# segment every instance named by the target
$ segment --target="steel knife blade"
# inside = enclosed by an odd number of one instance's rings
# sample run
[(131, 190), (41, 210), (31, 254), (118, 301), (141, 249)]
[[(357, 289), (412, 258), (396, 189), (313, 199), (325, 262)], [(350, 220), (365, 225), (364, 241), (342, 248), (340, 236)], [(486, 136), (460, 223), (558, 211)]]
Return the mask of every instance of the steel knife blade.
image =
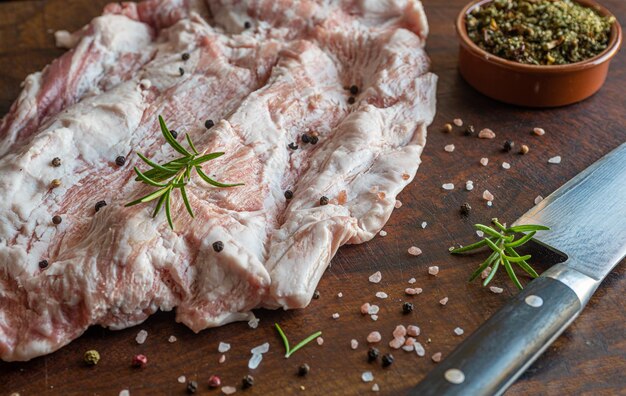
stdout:
[(567, 256), (566, 260), (549, 268), (483, 324), (462, 343), (412, 390), (411, 395), (501, 395), (579, 315), (600, 283), (626, 255), (626, 142), (618, 147), (569, 181), (518, 219), (513, 225), (538, 224), (549, 226), (552, 230), (535, 234), (536, 241)]

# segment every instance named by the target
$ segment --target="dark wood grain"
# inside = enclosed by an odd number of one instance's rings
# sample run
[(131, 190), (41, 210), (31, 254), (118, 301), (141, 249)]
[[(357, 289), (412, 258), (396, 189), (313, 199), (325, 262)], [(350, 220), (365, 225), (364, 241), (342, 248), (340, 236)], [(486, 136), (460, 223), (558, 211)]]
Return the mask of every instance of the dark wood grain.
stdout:
[[(362, 371), (372, 370), (383, 395), (402, 394), (419, 381), (434, 365), (429, 356), (436, 352), (448, 353), (464, 338), (454, 335), (453, 328), (460, 326), (469, 334), (516, 292), (502, 273), (495, 282), (506, 290), (499, 296), (465, 280), (477, 262), (449, 256), (446, 247), (473, 238), (471, 225), (497, 216), (510, 222), (530, 208), (536, 195), (545, 196), (626, 139), (626, 56), (623, 51), (614, 59), (607, 83), (599, 93), (583, 103), (553, 110), (532, 110), (503, 105), (478, 94), (459, 77), (456, 68), (456, 41), (452, 21), (465, 0), (424, 0), (432, 31), (428, 45), (435, 73), (439, 74), (437, 117), (429, 132), (428, 142), (416, 180), (398, 197), (405, 204), (395, 212), (385, 228), (389, 234), (362, 245), (342, 247), (318, 287), (322, 296), (303, 311), (257, 311), (262, 323), (255, 331), (242, 322), (195, 334), (174, 320), (174, 313), (159, 313), (137, 327), (119, 331), (91, 328), (80, 338), (55, 353), (24, 363), (0, 363), (0, 394), (117, 395), (121, 389), (130, 389), (132, 395), (185, 394), (185, 385), (176, 381), (181, 374), (200, 383), (200, 394), (219, 394), (206, 388), (209, 375), (218, 373), (225, 384), (240, 386), (241, 378), (246, 374), (250, 348), (269, 340), (271, 348), (258, 369), (253, 371), (257, 383), (246, 394), (291, 394), (336, 395), (368, 393), (372, 385), (360, 381)], [(509, 395), (606, 395), (625, 394), (626, 343), (624, 327), (626, 320), (626, 270), (622, 263), (606, 280), (579, 319), (564, 333), (509, 391)], [(76, 29), (99, 13), (106, 1), (80, 0), (0, 2), (0, 114), (6, 112), (19, 91), (19, 84), (27, 74), (40, 69), (63, 51), (54, 48), (50, 29)], [(394, 351), (396, 361), (389, 369), (366, 363), (366, 335), (373, 330), (380, 331), (387, 342), (395, 325), (416, 323), (423, 329), (419, 340), (426, 345), (427, 358), (419, 358), (413, 353)], [(306, 347), (287, 360), (282, 357), (283, 348), (271, 324), (279, 321), (293, 341), (321, 328), (325, 343)], [(448, 135), (440, 132), (442, 124), (458, 116), (478, 129), (489, 126), (499, 135), (494, 142), (464, 137), (459, 129)], [(499, 147), (506, 138), (531, 147), (529, 155), (503, 154)], [(359, 314), (359, 306), (367, 301), (379, 303), (381, 310), (377, 323)], [(103, 357), (98, 367), (88, 368), (82, 364), (82, 355), (86, 349), (98, 349)], [(622, 21), (626, 20), (626, 1), (604, 0), (604, 4)], [(424, 294), (408, 298), (403, 293), (410, 277), (415, 277)], [(218, 365), (217, 345), (221, 340), (233, 344), (225, 363)], [(149, 359), (148, 367), (140, 371), (129, 364), (135, 353), (145, 353)], [(496, 195), (493, 208), (488, 208), (479, 195), (486, 188)], [(401, 301), (414, 301), (417, 310), (408, 316), (401, 313)], [(306, 361), (313, 368), (306, 378), (296, 376), (297, 366)], [(466, 201), (474, 208), (468, 219), (461, 218), (457, 208)], [(146, 343), (138, 346), (133, 338), (141, 328), (150, 332)], [(368, 276), (379, 269), (384, 279), (378, 286), (368, 282)], [(425, 252), (417, 258), (408, 255), (406, 251), (413, 244)], [(426, 274), (429, 265), (438, 265), (442, 272), (436, 277)], [(475, 191), (467, 192), (461, 187), (468, 178), (475, 182)], [(547, 159), (557, 154), (563, 157), (561, 165), (548, 165)], [(440, 186), (447, 181), (458, 185), (453, 192), (444, 192)], [(529, 132), (538, 125), (548, 132), (541, 138)], [(373, 294), (381, 289), (390, 295), (387, 300), (378, 300)], [(443, 147), (451, 142), (457, 146), (453, 153), (444, 152)], [(491, 159), (488, 167), (480, 166), (478, 160), (485, 156)], [(352, 337), (361, 342), (355, 352), (349, 346)], [(502, 160), (513, 164), (509, 171), (500, 168)], [(445, 308), (437, 302), (446, 295), (450, 299)], [(166, 342), (170, 334), (179, 338), (175, 344)], [(330, 318), (334, 311), (342, 315), (337, 321)], [(420, 226), (423, 220), (429, 224), (424, 230)], [(388, 352), (385, 342), (380, 349)]]

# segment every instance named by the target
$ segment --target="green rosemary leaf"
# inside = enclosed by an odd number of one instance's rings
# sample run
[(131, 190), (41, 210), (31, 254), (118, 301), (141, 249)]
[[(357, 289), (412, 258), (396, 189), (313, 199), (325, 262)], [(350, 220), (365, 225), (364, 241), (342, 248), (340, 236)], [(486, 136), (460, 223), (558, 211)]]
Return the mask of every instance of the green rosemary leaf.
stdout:
[(504, 244), (506, 245), (503, 246), (512, 248), (520, 246), (524, 244), (531, 239), (536, 233), (536, 231), (532, 231), (519, 239), (518, 240), (506, 243)]
[(285, 354), (285, 358), (287, 358), (289, 357), (290, 349), (289, 342), (286, 336), (281, 328), (278, 324), (279, 323), (275, 323), (275, 326), (280, 336), (283, 341), (285, 348), (286, 352)]
[(531, 258), (531, 255), (519, 256), (518, 257), (512, 256), (507, 256), (503, 254), (503, 257), (507, 259), (508, 261), (513, 262), (518, 262), (527, 260)]
[(499, 222), (498, 218), (492, 218), (492, 223), (502, 232), (506, 232), (506, 227)]
[(196, 166), (196, 170), (200, 177), (208, 183), (216, 187), (226, 188), (244, 185), (243, 183), (231, 184), (226, 184), (218, 182), (214, 180), (209, 177), (202, 171), (200, 166)]
[(291, 356), (295, 352), (300, 349), (313, 340), (320, 336), (321, 336), (322, 332), (321, 331), (317, 331), (309, 336), (303, 340), (290, 350), (290, 352), (285, 356), (287, 357)]
[(545, 226), (537, 225), (521, 225), (517, 226), (514, 226), (507, 229), (507, 232), (511, 233), (524, 232), (536, 231), (545, 230), (550, 230), (550, 228)]
[[(535, 270), (524, 260), (515, 263), (520, 266), (524, 271), (528, 273), (531, 277), (536, 278), (539, 276)], [(510, 255), (515, 257), (519, 257), (519, 254), (509, 247), (505, 247), (505, 251)]]
[(201, 164), (209, 160), (211, 160), (219, 157), (225, 154), (224, 152), (214, 152), (216, 153), (212, 153), (195, 158), (190, 164), (192, 166), (196, 166)]
[(188, 143), (190, 147), (193, 151), (195, 155), (199, 155), (199, 153), (195, 147), (193, 143), (189, 134), (187, 133), (185, 136)]
[(162, 133), (168, 143), (177, 151), (185, 156), (190, 157), (192, 154), (188, 152), (185, 148), (180, 145), (173, 136), (167, 127), (162, 117), (159, 114), (158, 118)]
[(520, 290), (524, 288), (523, 287), (519, 281), (509, 261), (506, 256), (501, 256), (500, 259), (505, 268), (507, 273), (514, 283)]
[(165, 207), (166, 217), (169, 225), (172, 230), (174, 229), (173, 224), (172, 218), (171, 217), (170, 198), (170, 191), (172, 190), (168, 190), (166, 194), (165, 203)]
[(140, 153), (136, 154), (147, 164), (155, 169), (157, 169), (163, 172), (169, 173), (174, 172), (177, 170), (164, 166), (158, 164), (150, 160)]
[(141, 203), (145, 203), (155, 199), (159, 197), (169, 191), (169, 190), (168, 186), (166, 188), (158, 190), (143, 197), (129, 203), (125, 205), (127, 207), (136, 205)]
[(500, 260), (499, 259), (494, 261), (492, 268), (488, 276), (487, 277), (483, 282), (483, 286), (487, 286), (491, 281), (495, 275), (498, 269), (500, 264)]
[(192, 209), (188, 199), (184, 185), (181, 187), (180, 188), (182, 197), (186, 208), (191, 217), (193, 218), (195, 217)]
[(145, 183), (155, 187), (160, 187), (160, 188), (168, 186), (165, 184), (159, 183), (153, 180), (146, 176), (136, 167), (134, 167), (134, 171), (136, 172), (137, 176), (137, 178)]
[(490, 227), (480, 224), (475, 224), (474, 227), (479, 230), (484, 232), (484, 233), (497, 238), (502, 238), (503, 236), (502, 234)]
[(166, 196), (165, 194), (160, 197), (154, 210), (152, 216), (152, 218), (155, 218), (157, 216), (161, 209), (166, 198)]
[(484, 239), (480, 241), (469, 245), (457, 248), (451, 251), (452, 254), (458, 254), (477, 249), (486, 245), (487, 244), (486, 239)]
[(477, 278), (486, 268), (493, 264), (493, 263), (497, 258), (498, 260), (498, 256), (497, 252), (493, 252), (479, 267), (471, 276), (469, 280), (470, 282)]
[(489, 239), (487, 238), (485, 239), (484, 239), (489, 247), (496, 252), (501, 255), (503, 255), (504, 254), (501, 248), (499, 247), (493, 242)]

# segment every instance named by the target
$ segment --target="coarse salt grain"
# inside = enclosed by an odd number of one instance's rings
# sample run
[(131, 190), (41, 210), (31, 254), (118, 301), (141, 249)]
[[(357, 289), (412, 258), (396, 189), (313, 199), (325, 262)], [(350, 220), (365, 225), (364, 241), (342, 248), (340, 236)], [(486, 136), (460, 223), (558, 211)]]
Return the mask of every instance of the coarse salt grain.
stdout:
[(545, 130), (542, 128), (534, 128), (533, 131), (534, 134), (538, 136), (543, 136), (545, 134)]
[(484, 236), (484, 232), (480, 230), (476, 230), (476, 233), (478, 237), (482, 237)]
[(458, 118), (455, 118), (453, 121), (454, 125), (458, 126), (459, 127), (463, 126), (463, 122), (462, 119)]
[(493, 139), (497, 136), (496, 135), (492, 130), (488, 128), (484, 128), (479, 132), (478, 137), (484, 139)]
[(481, 273), (481, 277), (482, 279), (486, 279), (489, 275), (492, 269), (490, 268), (492, 267), (488, 267), (486, 268)]
[(473, 181), (469, 180), (465, 182), (467, 183), (466, 184), (465, 186), (467, 191), (472, 191), (474, 188)]
[(396, 337), (389, 342), (389, 347), (393, 349), (397, 349), (401, 348), (404, 344), (406, 340), (405, 337)]
[(405, 351), (409, 352), (414, 350), (414, 347), (411, 343), (411, 345), (403, 345), (401, 348)]
[(493, 205), (493, 201), (487, 201), (487, 206), (491, 207)]
[(248, 363), (248, 368), (251, 369), (255, 369), (259, 366), (261, 362), (263, 357), (262, 354), (253, 354)]
[(496, 294), (499, 294), (503, 292), (503, 289), (499, 287), (494, 286), (490, 286), (490, 291)]
[(417, 355), (421, 357), (425, 356), (425, 350), (423, 346), (420, 342), (416, 342), (413, 346)]
[(378, 271), (371, 275), (370, 274), (369, 281), (372, 283), (379, 283), (382, 279), (382, 275), (380, 271)]
[(492, 193), (487, 190), (485, 190), (482, 196), (484, 200), (489, 201), (493, 201), (494, 197)]
[(464, 330), (462, 328), (458, 327), (454, 329), (454, 333), (459, 336), (464, 334)]
[(507, 170), (511, 168), (511, 165), (507, 162), (503, 162), (501, 166), (502, 166), (503, 169)]
[(222, 393), (226, 394), (224, 395), (229, 395), (233, 394), (237, 391), (235, 387), (229, 386), (225, 386), (221, 388)]
[(380, 342), (382, 338), (380, 333), (378, 331), (374, 331), (367, 335), (367, 342), (370, 343), (375, 343)]
[(268, 352), (270, 346), (268, 342), (266, 342), (262, 344), (251, 349), (250, 353), (255, 354), (262, 354)]
[(455, 149), (455, 145), (453, 144), (449, 144), (444, 147), (444, 150), (447, 152), (453, 152)]
[(446, 183), (442, 185), (442, 188), (445, 190), (453, 190), (454, 188), (454, 184), (452, 183)]
[(179, 376), (177, 380), (180, 383), (184, 383), (186, 382), (186, 378), (183, 374), (183, 376)]
[(543, 197), (539, 195), (540, 196), (537, 196), (534, 200), (534, 204), (536, 205), (540, 203), (543, 199)]
[(317, 337), (316, 340), (317, 344), (321, 346), (322, 344), (323, 346), (324, 341), (325, 340), (321, 337)]
[(378, 305), (372, 304), (368, 309), (368, 314), (373, 315), (377, 314), (378, 313), (380, 308), (379, 307)]
[(226, 358), (226, 356), (225, 355), (221, 355), (218, 361), (218, 363), (222, 364), (223, 363), (225, 362)]
[(387, 236), (387, 232), (383, 230), (382, 229), (379, 233), (380, 236), (383, 237)]
[(393, 334), (394, 338), (397, 338), (406, 336), (407, 332), (407, 329), (402, 325), (398, 325), (394, 330), (392, 334)]
[(432, 266), (428, 267), (428, 273), (431, 275), (436, 276), (439, 272), (439, 267), (437, 266)]
[(124, 389), (119, 392), (119, 396), (130, 396), (130, 394), (129, 390), (125, 389)]
[(356, 349), (358, 348), (358, 341), (356, 339), (352, 339), (350, 345), (351, 345), (351, 349), (355, 350)]
[(412, 284), (416, 283), (416, 279), (414, 278), (412, 278), (407, 281), (409, 282), (407, 283)]
[(421, 223), (421, 228), (424, 229), (427, 227), (427, 221), (426, 223), (425, 221)]
[(411, 246), (408, 250), (408, 252), (410, 255), (417, 256), (421, 254), (422, 252), (423, 251), (419, 248), (414, 246)]
[(443, 306), (445, 306), (449, 300), (449, 298), (447, 297), (445, 297), (438, 302)]
[(260, 320), (259, 318), (254, 317), (248, 321), (248, 326), (253, 329), (255, 329), (258, 327)]
[(372, 372), (370, 371), (365, 371), (364, 373), (363, 371), (361, 378), (363, 382), (369, 382), (373, 381), (374, 377)]
[(369, 303), (365, 303), (360, 307), (360, 311), (363, 315), (368, 314), (369, 314), (370, 305)]
[(402, 202), (400, 200), (396, 200), (394, 206), (397, 209), (401, 207), (402, 206)]
[(172, 335), (168, 338), (168, 342), (171, 343), (173, 343), (177, 341), (177, 338), (173, 335)]
[(554, 156), (556, 157), (551, 157), (548, 161), (548, 163), (553, 164), (560, 164), (561, 162), (561, 156)]
[(442, 353), (440, 352), (436, 352), (438, 353), (433, 354), (431, 358), (433, 362), (437, 363), (441, 361), (442, 355)]
[(484, 157), (480, 159), (480, 164), (483, 166), (487, 166), (489, 161), (489, 159), (485, 157)]
[(148, 334), (148, 332), (144, 330), (140, 330), (136, 336), (136, 338), (135, 339), (138, 344), (142, 344), (146, 341)]
[(378, 392), (380, 389), (379, 385), (376, 383), (372, 386), (371, 390), (374, 392)]
[(337, 319), (341, 316), (340, 315), (339, 313), (333, 313), (332, 316), (332, 318), (336, 320)]
[(231, 347), (230, 344), (222, 342), (220, 342), (218, 346), (218, 352), (223, 353), (224, 353), (230, 350)]
[(373, 314), (373, 315), (370, 316), (372, 321), (377, 321), (378, 319), (378, 315)]
[(414, 337), (419, 336), (419, 335), (421, 331), (419, 327), (415, 325), (409, 325), (407, 328), (407, 334)]
[(342, 298), (343, 297), (343, 293), (341, 292), (340, 291), (337, 295), (338, 298)]
[(381, 299), (386, 299), (388, 297), (387, 293), (383, 292), (378, 292), (374, 295), (377, 297)]
[(420, 294), (424, 291), (423, 290), (422, 288), (406, 288), (405, 290), (405, 294), (410, 295), (415, 295)]

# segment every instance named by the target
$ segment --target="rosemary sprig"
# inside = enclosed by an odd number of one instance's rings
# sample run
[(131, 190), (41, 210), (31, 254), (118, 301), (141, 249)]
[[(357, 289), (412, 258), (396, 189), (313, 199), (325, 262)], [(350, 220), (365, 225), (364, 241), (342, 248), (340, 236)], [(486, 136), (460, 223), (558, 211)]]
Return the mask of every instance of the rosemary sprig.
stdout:
[[(484, 233), (486, 237), (480, 241), (469, 245), (457, 248), (451, 251), (452, 254), (459, 254), (471, 251), (487, 246), (492, 250), (491, 254), (472, 274), (469, 280), (470, 282), (477, 278), (486, 268), (491, 267), (491, 271), (483, 282), (483, 286), (487, 286), (491, 282), (500, 266), (504, 267), (506, 272), (513, 282), (519, 289), (524, 289), (516, 275), (512, 264), (516, 264), (534, 279), (539, 275), (527, 262), (531, 257), (531, 255), (520, 256), (514, 249), (526, 243), (540, 230), (550, 230), (549, 227), (538, 225), (523, 225), (511, 227), (507, 227), (499, 222), (497, 218), (491, 220), (496, 228), (480, 224), (475, 224), (474, 227)], [(528, 232), (527, 234), (516, 240), (514, 234)]]
[(189, 134), (185, 136), (191, 152), (178, 143), (167, 127), (162, 117), (158, 116), (161, 131), (167, 143), (182, 156), (163, 164), (157, 164), (140, 153), (138, 155), (151, 169), (145, 172), (140, 171), (136, 166), (134, 170), (137, 175), (135, 180), (157, 188), (158, 189), (125, 205), (131, 206), (152, 201), (158, 199), (152, 217), (156, 217), (164, 206), (165, 208), (166, 218), (171, 229), (174, 230), (171, 211), (171, 198), (174, 190), (179, 189), (185, 206), (190, 216), (195, 217), (185, 188), (191, 179), (193, 169), (207, 183), (213, 186), (223, 188), (243, 185), (243, 183), (231, 184), (220, 183), (212, 179), (202, 171), (201, 164), (224, 155), (224, 151), (206, 154), (198, 152)]
[(290, 348), (289, 342), (285, 334), (279, 325), (275, 322), (275, 326), (284, 344), (286, 352), (285, 358), (289, 358), (295, 352), (303, 347), (307, 344), (321, 335), (322, 333), (320, 330), (310, 335), (303, 340), (294, 347)]

